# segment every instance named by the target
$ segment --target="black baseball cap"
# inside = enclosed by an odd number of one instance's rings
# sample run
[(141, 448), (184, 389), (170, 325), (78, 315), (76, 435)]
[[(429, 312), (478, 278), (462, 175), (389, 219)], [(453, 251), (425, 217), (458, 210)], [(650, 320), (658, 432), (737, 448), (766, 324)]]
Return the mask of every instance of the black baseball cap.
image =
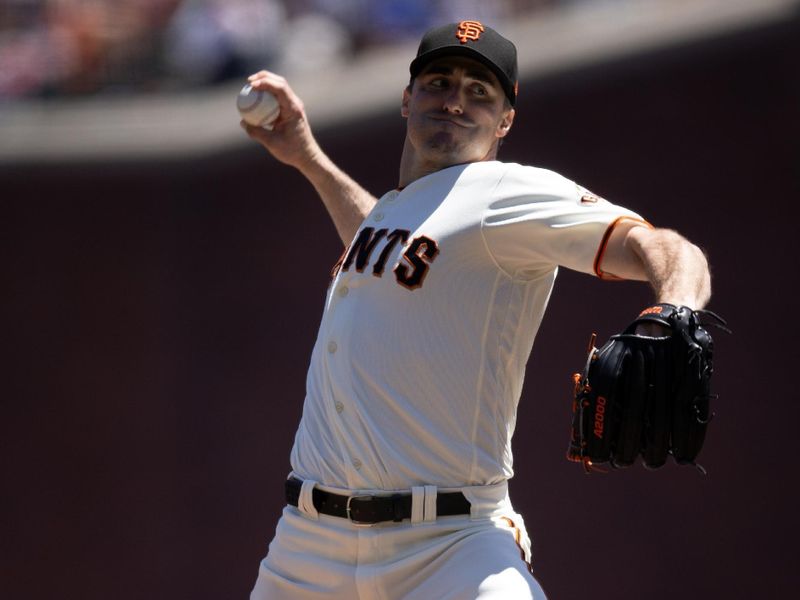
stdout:
[(497, 77), (512, 106), (515, 106), (518, 84), (517, 50), (514, 44), (491, 28), (477, 21), (461, 21), (432, 29), (424, 34), (418, 49), (416, 58), (410, 63), (410, 72), (413, 80), (429, 62), (443, 56), (458, 55), (475, 59), (487, 66)]

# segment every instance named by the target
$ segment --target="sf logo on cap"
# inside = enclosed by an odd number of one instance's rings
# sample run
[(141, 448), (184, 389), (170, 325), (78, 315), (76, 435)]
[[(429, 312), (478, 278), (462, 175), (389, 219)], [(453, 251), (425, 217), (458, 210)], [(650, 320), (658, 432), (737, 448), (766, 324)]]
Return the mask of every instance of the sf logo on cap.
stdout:
[(462, 44), (466, 44), (469, 41), (477, 41), (485, 30), (483, 25), (477, 21), (463, 21), (459, 23), (456, 36)]

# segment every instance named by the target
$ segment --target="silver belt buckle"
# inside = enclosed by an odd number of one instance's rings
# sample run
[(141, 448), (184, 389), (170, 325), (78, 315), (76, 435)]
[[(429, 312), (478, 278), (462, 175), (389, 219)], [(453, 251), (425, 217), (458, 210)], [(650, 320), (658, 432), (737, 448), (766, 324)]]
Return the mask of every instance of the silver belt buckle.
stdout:
[(365, 500), (370, 501), (374, 499), (374, 496), (368, 495), (349, 496), (346, 505), (346, 514), (349, 521), (355, 525), (359, 527), (372, 527), (376, 523), (368, 522), (361, 522), (354, 520), (351, 514), (351, 503), (354, 499), (361, 500)]

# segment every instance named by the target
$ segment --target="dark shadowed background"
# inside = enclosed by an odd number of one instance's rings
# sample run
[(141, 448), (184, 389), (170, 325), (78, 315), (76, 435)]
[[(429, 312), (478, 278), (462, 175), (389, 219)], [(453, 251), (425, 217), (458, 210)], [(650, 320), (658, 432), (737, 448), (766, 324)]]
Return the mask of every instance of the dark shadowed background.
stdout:
[[(305, 374), (332, 266), (343, 249), (310, 185), (253, 146), (185, 160), (80, 162), (0, 166), (0, 276), (2, 375), (0, 382), (0, 594), (3, 598), (206, 599), (247, 597), (283, 504), (282, 484), (304, 394)], [(645, 284), (604, 282), (562, 270), (529, 365), (514, 443), (516, 472), (511, 495), (533, 538), (535, 573), (552, 599), (592, 598), (633, 600), (785, 598), (800, 590), (796, 480), (798, 336), (795, 287), (799, 264), (794, 215), (800, 192), (800, 29), (797, 18), (777, 26), (523, 83), (517, 121), (500, 158), (551, 168), (662, 226), (676, 229), (709, 252), (715, 291), (709, 307), (727, 319), (735, 334), (716, 333), (715, 413), (702, 458), (709, 475), (670, 464), (655, 473), (637, 467), (591, 477), (566, 459), (573, 371), (581, 368), (590, 332), (604, 339), (624, 326), (652, 299)], [(404, 126), (394, 111), (319, 132), (320, 143), (340, 165), (376, 195), (395, 186)]]

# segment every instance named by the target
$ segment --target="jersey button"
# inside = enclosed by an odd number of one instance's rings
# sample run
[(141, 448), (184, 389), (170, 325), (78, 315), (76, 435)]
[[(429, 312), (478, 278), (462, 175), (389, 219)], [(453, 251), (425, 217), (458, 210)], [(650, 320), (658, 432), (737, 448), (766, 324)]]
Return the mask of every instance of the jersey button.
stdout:
[(360, 470), (360, 469), (362, 466), (362, 464), (360, 460), (358, 459), (354, 459), (352, 462), (353, 466), (356, 470)]
[(337, 413), (341, 414), (343, 412), (344, 408), (343, 402), (337, 401), (335, 403), (335, 408), (337, 412)]
[(382, 213), (378, 213), (374, 215), (374, 221), (379, 222), (383, 220), (384, 218), (384, 214)]
[(336, 352), (338, 347), (335, 341), (330, 341), (327, 346), (328, 352), (330, 353), (334, 353)]
[(346, 286), (341, 286), (338, 291), (338, 295), (341, 297), (346, 297), (349, 293), (349, 288)]

